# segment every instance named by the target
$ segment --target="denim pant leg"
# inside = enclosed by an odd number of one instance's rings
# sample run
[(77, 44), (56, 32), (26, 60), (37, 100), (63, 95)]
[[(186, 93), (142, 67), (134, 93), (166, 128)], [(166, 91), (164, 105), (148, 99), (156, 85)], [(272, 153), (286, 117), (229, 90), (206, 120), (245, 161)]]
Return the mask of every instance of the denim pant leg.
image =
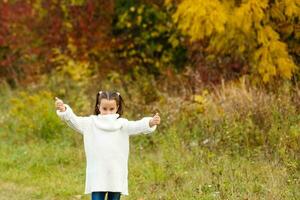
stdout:
[(105, 198), (106, 192), (92, 192), (92, 198), (90, 199), (95, 200), (105, 200)]
[(108, 199), (106, 200), (120, 200), (121, 193), (119, 192), (108, 192)]

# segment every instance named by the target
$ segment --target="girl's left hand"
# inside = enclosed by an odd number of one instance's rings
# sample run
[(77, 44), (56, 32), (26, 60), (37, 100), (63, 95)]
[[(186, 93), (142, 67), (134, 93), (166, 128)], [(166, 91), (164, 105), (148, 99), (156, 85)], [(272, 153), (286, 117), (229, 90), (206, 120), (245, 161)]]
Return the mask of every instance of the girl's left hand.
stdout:
[(152, 127), (152, 126), (160, 124), (160, 117), (158, 113), (156, 113), (154, 117), (149, 121), (149, 126)]

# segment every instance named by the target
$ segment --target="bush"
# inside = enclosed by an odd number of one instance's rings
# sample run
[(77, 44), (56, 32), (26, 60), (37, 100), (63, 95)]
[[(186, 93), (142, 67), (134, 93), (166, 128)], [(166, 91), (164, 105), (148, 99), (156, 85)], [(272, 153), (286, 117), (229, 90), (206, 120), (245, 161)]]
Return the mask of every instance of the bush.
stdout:
[(63, 131), (64, 125), (57, 116), (55, 112), (54, 100), (54, 96), (49, 92), (45, 91), (41, 91), (37, 93), (32, 95), (26, 92), (20, 92), (16, 95), (10, 99), (10, 103), (11, 107), (8, 111), (8, 116), (6, 120), (6, 127), (10, 131), (5, 135), (10, 138), (14, 138), (21, 142), (25, 142), (37, 140), (41, 139), (47, 141), (49, 141), (61, 135)]

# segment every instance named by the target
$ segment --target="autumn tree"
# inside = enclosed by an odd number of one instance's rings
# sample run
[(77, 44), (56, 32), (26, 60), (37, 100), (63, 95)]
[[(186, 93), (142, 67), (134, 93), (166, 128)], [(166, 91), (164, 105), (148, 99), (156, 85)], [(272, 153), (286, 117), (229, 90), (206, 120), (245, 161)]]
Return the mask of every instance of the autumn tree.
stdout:
[(23, 1), (19, 0), (15, 1), (10, 0), (0, 1), (0, 79), (6, 79), (12, 86), (20, 83), (35, 81), (41, 74), (49, 72), (57, 66), (51, 60), (58, 60), (54, 57), (62, 55), (80, 60), (87, 60), (101, 63), (106, 52), (109, 52), (110, 44), (111, 23), (113, 11), (113, 1), (108, 1), (102, 0), (98, 1), (94, 0), (68, 0), (64, 1), (48, 0), (35, 0)]
[[(297, 72), (300, 52), (299, 44), (300, 34), (299, 30), (300, 0), (242, 0), (244, 1), (228, 0), (223, 1), (217, 0), (183, 0), (178, 3), (176, 11), (173, 16), (173, 20), (178, 24), (178, 28), (184, 33), (189, 36), (192, 42), (205, 41), (207, 44), (204, 50), (207, 54), (209, 58), (217, 59), (223, 56), (229, 56), (233, 59), (240, 60), (250, 66), (248, 72), (254, 81), (267, 83), (271, 82), (277, 78), (291, 79), (292, 75)], [(165, 0), (166, 5), (169, 6), (175, 1)]]

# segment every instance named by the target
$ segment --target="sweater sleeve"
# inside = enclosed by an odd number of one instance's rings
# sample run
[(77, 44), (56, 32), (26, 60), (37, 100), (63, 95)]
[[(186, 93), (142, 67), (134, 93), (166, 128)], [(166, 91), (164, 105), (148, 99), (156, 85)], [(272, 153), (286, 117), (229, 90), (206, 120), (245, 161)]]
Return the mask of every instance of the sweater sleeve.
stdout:
[(70, 106), (66, 104), (64, 104), (66, 108), (67, 109), (63, 112), (56, 110), (56, 112), (59, 117), (62, 121), (66, 122), (67, 125), (76, 131), (82, 134), (84, 134), (84, 131), (88, 123), (88, 117), (76, 116)]
[(155, 131), (156, 127), (157, 127), (156, 125), (152, 127), (149, 126), (149, 121), (153, 118), (151, 117), (145, 117), (140, 120), (135, 121), (131, 121), (125, 120), (124, 124), (124, 128), (128, 135), (137, 135), (142, 133), (144, 134), (148, 134), (154, 131)]

